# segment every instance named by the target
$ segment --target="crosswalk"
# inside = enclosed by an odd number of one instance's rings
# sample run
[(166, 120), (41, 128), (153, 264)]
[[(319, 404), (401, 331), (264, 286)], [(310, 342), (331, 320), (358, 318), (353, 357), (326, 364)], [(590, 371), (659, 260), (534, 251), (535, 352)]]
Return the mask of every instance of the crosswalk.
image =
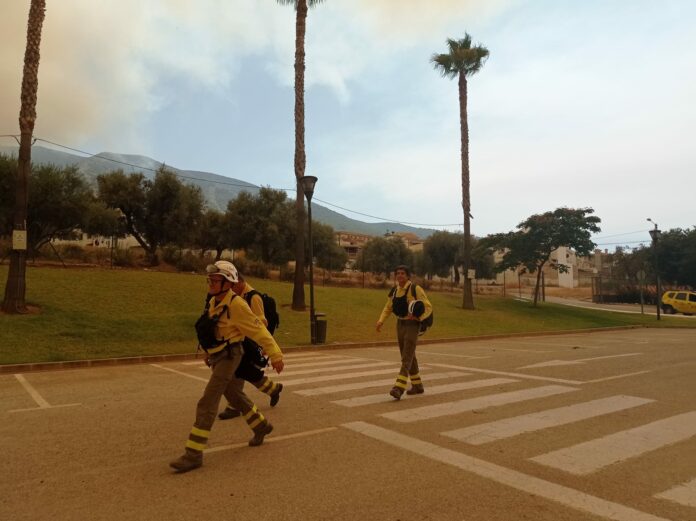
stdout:
[[(423, 395), (404, 395), (397, 406), (388, 394), (400, 367), (398, 362), (322, 352), (293, 354), (286, 357), (286, 371), (272, 378), (303, 399), (322, 400), (335, 406), (358, 410), (363, 421), (344, 424), (345, 428), (436, 459), (443, 457), (448, 463), (522, 490), (528, 490), (608, 519), (652, 520), (661, 518), (562, 487), (546, 481), (467, 456), (467, 447), (482, 446), (511, 442), (524, 444), (531, 434), (549, 437), (555, 450), (531, 455), (525, 450), (526, 468), (551, 469), (575, 477), (596, 476), (608, 467), (615, 468), (625, 463), (689, 440), (696, 435), (696, 411), (667, 414), (655, 420), (654, 413), (657, 401), (645, 397), (616, 394), (588, 399), (582, 382), (471, 368), (459, 368), (452, 364), (422, 363), (420, 372), (427, 390)], [(654, 499), (692, 508), (696, 507), (696, 458), (693, 475), (651, 493)], [(422, 424), (437, 429), (436, 422), (426, 422), (447, 417), (447, 429), (437, 433), (435, 439), (448, 440), (446, 448), (400, 433), (403, 424)], [(613, 431), (607, 434), (607, 429), (583, 429), (586, 439), (558, 449), (559, 438), (553, 434), (564, 425), (579, 425), (587, 421), (608, 423)], [(496, 409), (497, 420), (477, 421), (486, 416), (466, 414), (466, 412)], [(651, 419), (639, 424), (640, 409), (652, 404)], [(524, 404), (525, 414), (504, 414), (514, 404)], [(372, 416), (378, 425), (368, 422)], [(593, 438), (594, 431), (603, 433)], [(552, 398), (553, 406), (546, 405)], [(390, 422), (394, 428), (385, 428)]]

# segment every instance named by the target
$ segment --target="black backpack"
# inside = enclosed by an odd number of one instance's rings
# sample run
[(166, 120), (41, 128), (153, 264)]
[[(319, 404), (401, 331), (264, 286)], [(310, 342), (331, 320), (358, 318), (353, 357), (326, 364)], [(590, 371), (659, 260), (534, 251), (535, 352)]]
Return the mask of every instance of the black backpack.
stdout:
[[(207, 352), (210, 349), (217, 347), (226, 342), (225, 340), (219, 341), (216, 336), (216, 327), (219, 320), (223, 313), (227, 312), (229, 316), (229, 308), (226, 306), (217, 314), (211, 317), (208, 312), (210, 305), (209, 300), (206, 300), (204, 311), (194, 324), (199, 344), (199, 347)], [(233, 295), (232, 300), (237, 296)]]
[(264, 314), (268, 323), (267, 328), (269, 332), (273, 335), (275, 330), (280, 326), (280, 318), (277, 309), (276, 303), (273, 297), (255, 290), (252, 290), (245, 295), (246, 302), (251, 306), (251, 300), (254, 295), (259, 295), (262, 299), (264, 310)]
[[(419, 330), (419, 335), (421, 335), (427, 331), (433, 324), (433, 319), (434, 311), (429, 316), (423, 320), (419, 322), (420, 329)], [(416, 284), (411, 283), (411, 293), (413, 298), (417, 300), (416, 288)], [(388, 296), (393, 299), (396, 293), (397, 287), (398, 286), (394, 286), (390, 291)]]

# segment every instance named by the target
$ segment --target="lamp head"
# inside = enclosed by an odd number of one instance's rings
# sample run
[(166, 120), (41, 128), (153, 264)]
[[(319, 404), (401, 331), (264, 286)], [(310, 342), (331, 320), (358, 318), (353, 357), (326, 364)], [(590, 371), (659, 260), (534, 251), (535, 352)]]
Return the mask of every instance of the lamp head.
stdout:
[(314, 190), (315, 185), (318, 179), (317, 177), (313, 176), (303, 176), (298, 179), (298, 183), (301, 185), (303, 192), (309, 201), (312, 197)]

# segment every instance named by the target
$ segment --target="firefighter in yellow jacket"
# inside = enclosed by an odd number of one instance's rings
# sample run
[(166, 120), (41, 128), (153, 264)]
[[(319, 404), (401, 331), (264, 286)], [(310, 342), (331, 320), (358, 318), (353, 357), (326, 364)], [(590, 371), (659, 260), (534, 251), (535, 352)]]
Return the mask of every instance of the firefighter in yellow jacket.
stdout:
[[(261, 392), (267, 394), (270, 398), (270, 407), (276, 407), (284, 386), (280, 383), (274, 382), (264, 374), (264, 370), (253, 364), (254, 357), (245, 352), (239, 367), (236, 372), (237, 376), (252, 384)], [(268, 326), (268, 320), (266, 319), (263, 301), (261, 296), (244, 278), (238, 271), (238, 282), (233, 285), (232, 290), (246, 301), (254, 314), (263, 322), (264, 326)], [(218, 415), (218, 419), (225, 420), (240, 416), (241, 412), (230, 404)], [(245, 339), (244, 344), (246, 350), (249, 339)], [(253, 343), (247, 348), (257, 349)], [(264, 352), (265, 357), (269, 354)]]
[(219, 261), (207, 268), (208, 292), (212, 295), (207, 312), (209, 318), (218, 320), (213, 327), (217, 346), (206, 349), (206, 363), (212, 368), (212, 373), (196, 409), (196, 417), (182, 456), (171, 462), (170, 466), (178, 472), (186, 472), (202, 466), (203, 453), (223, 395), (233, 407), (241, 411), (245, 420), (254, 433), (249, 442), (250, 446), (262, 445), (265, 436), (272, 431), (273, 427), (243, 392), (244, 381), (234, 374), (242, 357), (242, 340), (247, 336), (260, 345), (270, 358), (271, 364), (277, 373), (281, 372), (284, 366), (282, 353), (278, 345), (260, 320), (251, 310), (245, 301), (232, 291), (232, 286), (238, 281), (237, 270), (231, 262)]
[[(410, 395), (423, 393), (424, 389), (419, 372), (418, 363), (415, 354), (417, 341), (420, 329), (420, 323), (432, 314), (432, 306), (423, 289), (419, 286), (412, 287), (413, 283), (410, 279), (410, 272), (407, 266), (401, 265), (395, 268), (395, 278), (398, 284), (391, 290), (375, 329), (380, 332), (383, 324), (390, 314), (394, 313), (397, 317), (397, 336), (401, 357), (401, 367), (395, 383), (389, 394), (398, 401), (405, 391)], [(409, 377), (411, 382), (411, 389), (406, 391)]]

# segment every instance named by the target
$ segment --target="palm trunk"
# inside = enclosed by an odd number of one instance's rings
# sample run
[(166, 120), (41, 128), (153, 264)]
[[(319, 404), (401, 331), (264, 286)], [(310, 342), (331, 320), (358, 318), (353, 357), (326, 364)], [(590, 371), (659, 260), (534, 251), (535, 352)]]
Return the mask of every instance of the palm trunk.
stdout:
[(459, 80), (460, 119), (461, 135), (461, 153), (462, 175), (462, 203), (464, 218), (464, 234), (463, 265), (464, 269), (463, 302), (462, 304), (464, 309), (474, 309), (472, 286), (471, 280), (468, 276), (468, 271), (471, 266), (471, 241), (470, 218), (470, 187), (469, 164), (469, 144), (467, 110), (467, 81), (464, 73), (459, 73)]
[(308, 9), (306, 0), (297, 0), (296, 27), (295, 72), (295, 145), (294, 166), (297, 188), (296, 205), (296, 217), (295, 270), (292, 303), (292, 310), (305, 310), (304, 280), (305, 250), (304, 232), (305, 226), (304, 193), (299, 179), (304, 176), (306, 162), (304, 132), (304, 85), (305, 53), (304, 49), (307, 13)]
[[(31, 167), (31, 144), (33, 131), (36, 118), (36, 108), (38, 85), (38, 72), (40, 57), (40, 47), (42, 27), (45, 15), (45, 0), (32, 0), (29, 13), (21, 95), (21, 105), (19, 118), (20, 134), (20, 145), (18, 159), (18, 171), (14, 218), (14, 230), (27, 230), (28, 196), (28, 183)], [(26, 250), (17, 250), (13, 249), (10, 254), (10, 264), (2, 309), (7, 313), (23, 313), (27, 311), (25, 302), (26, 286)]]

